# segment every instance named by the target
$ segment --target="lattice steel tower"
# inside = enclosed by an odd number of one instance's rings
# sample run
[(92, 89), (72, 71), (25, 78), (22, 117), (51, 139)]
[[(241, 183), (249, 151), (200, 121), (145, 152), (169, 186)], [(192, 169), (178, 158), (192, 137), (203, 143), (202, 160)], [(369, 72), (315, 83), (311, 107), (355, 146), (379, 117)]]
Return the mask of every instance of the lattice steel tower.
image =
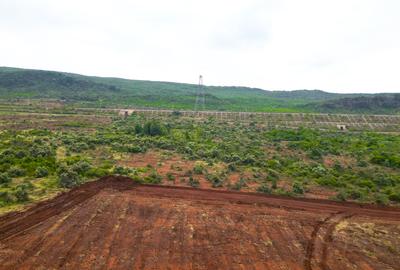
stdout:
[(205, 110), (205, 88), (203, 84), (203, 77), (201, 74), (199, 77), (199, 82), (198, 87), (196, 93), (196, 98), (194, 110), (197, 111), (201, 110)]

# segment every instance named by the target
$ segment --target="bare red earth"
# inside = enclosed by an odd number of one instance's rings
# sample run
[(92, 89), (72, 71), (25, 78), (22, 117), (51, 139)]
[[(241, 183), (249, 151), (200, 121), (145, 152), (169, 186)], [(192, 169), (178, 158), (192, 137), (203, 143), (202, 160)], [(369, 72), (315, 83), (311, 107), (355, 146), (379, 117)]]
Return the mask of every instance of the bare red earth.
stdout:
[(323, 200), (297, 199), (248, 193), (196, 189), (180, 187), (137, 185), (127, 177), (106, 177), (94, 182), (90, 182), (48, 201), (40, 203), (24, 212), (10, 213), (0, 218), (0, 269), (400, 269), (400, 209), (386, 208), (348, 203), (341, 203)]

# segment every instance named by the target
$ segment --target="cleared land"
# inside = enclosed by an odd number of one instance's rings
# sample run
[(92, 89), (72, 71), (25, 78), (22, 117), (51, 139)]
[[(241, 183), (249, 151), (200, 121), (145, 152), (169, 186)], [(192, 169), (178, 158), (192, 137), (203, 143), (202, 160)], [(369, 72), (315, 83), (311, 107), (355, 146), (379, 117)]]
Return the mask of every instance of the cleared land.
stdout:
[(8, 214), (0, 218), (0, 269), (212, 269), (396, 269), (400, 263), (400, 209), (318, 200), (300, 199), (245, 193), (174, 187), (138, 185), (126, 177), (105, 177), (97, 181), (87, 183), (49, 201), (40, 203), (24, 212)]

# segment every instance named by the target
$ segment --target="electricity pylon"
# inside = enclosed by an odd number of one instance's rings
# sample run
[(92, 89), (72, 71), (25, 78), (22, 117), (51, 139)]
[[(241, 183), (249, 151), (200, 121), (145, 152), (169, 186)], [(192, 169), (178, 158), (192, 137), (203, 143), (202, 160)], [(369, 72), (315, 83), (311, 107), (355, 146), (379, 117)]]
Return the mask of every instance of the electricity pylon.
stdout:
[(199, 77), (199, 82), (198, 87), (196, 93), (196, 98), (194, 110), (197, 111), (201, 110), (205, 110), (205, 88), (203, 84), (203, 77), (201, 74)]

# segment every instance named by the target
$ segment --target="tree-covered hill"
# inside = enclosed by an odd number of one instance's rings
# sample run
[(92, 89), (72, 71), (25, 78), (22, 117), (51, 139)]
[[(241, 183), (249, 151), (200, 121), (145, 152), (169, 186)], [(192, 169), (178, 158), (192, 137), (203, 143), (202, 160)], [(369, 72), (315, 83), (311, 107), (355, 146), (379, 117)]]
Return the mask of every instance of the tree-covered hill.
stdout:
[(337, 112), (360, 113), (390, 114), (400, 114), (400, 94), (380, 94), (382, 95), (364, 96), (355, 97), (330, 100), (314, 104), (309, 104), (304, 106), (311, 110), (314, 110), (322, 112)]
[[(61, 99), (72, 104), (96, 107), (145, 107), (179, 109), (193, 109), (195, 105), (197, 85), (180, 83), (136, 80), (86, 76), (61, 72), (23, 69), (4, 67), (0, 67), (0, 99), (38, 99), (42, 98)], [(211, 110), (293, 112), (369, 112), (369, 107), (358, 108), (359, 105), (345, 101), (355, 99), (368, 95), (330, 93), (318, 90), (270, 91), (255, 88), (228, 86), (205, 86), (206, 109)], [(371, 112), (379, 111), (379, 107), (387, 104), (381, 102), (371, 107)], [(384, 110), (388, 113), (397, 111), (395, 106)]]

